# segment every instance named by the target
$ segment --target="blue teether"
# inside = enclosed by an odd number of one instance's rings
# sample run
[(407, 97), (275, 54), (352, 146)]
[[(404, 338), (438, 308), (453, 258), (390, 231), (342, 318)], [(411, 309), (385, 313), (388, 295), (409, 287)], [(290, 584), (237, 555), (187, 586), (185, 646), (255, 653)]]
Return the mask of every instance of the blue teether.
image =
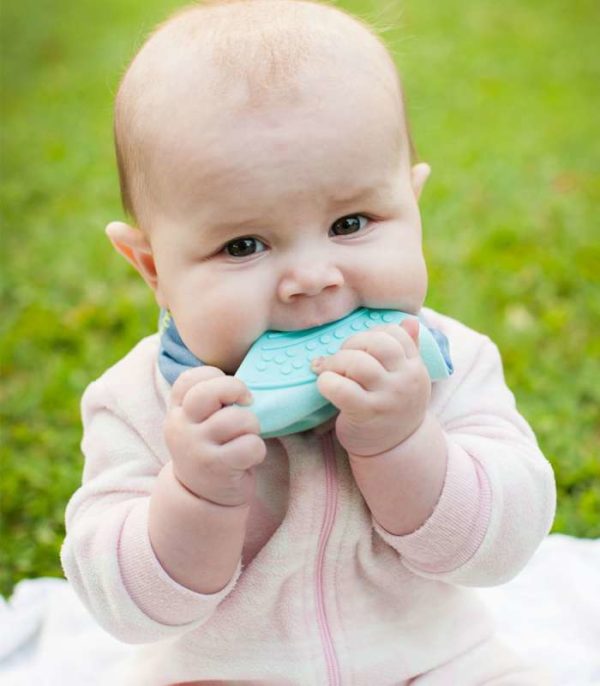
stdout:
[[(255, 412), (260, 422), (261, 436), (265, 438), (304, 431), (315, 427), (334, 416), (338, 410), (318, 392), (316, 383), (317, 375), (311, 370), (311, 362), (314, 357), (333, 354), (338, 351), (345, 340), (353, 335), (378, 325), (400, 323), (403, 319), (415, 316), (400, 311), (360, 308), (341, 319), (321, 326), (299, 331), (282, 332), (278, 331), (266, 331), (251, 347), (235, 375), (245, 382), (253, 396), (253, 403), (247, 407)], [(451, 372), (434, 336), (427, 327), (420, 323), (419, 350), (432, 380), (446, 379)]]

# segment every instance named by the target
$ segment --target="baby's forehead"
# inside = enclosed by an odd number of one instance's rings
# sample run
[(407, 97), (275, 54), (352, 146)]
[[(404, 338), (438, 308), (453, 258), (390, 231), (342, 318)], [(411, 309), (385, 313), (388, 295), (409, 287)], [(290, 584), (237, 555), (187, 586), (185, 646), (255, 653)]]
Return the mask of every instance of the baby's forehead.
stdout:
[(121, 100), (136, 99), (140, 105), (145, 99), (155, 112), (160, 104), (197, 100), (225, 105), (229, 98), (238, 99), (247, 106), (263, 106), (270, 98), (295, 100), (298, 96), (298, 85), (305, 75), (321, 74), (322, 79), (350, 79), (360, 71), (369, 72), (375, 86), (377, 81), (385, 83), (392, 92), (399, 86), (393, 62), (379, 38), (364, 24), (333, 7), (295, 0), (243, 0), (239, 2), (219, 2), (183, 9), (158, 28), (138, 53), (123, 81), (119, 94)]

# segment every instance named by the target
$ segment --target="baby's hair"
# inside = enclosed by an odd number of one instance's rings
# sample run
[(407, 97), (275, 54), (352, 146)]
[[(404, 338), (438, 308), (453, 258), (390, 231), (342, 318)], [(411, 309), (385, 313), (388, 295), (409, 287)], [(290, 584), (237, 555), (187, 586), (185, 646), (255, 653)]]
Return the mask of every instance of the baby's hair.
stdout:
[[(115, 101), (114, 138), (123, 209), (139, 228), (149, 229), (150, 221), (146, 208), (152, 198), (152, 146), (157, 144), (157, 131), (169, 128), (169, 121), (160, 122), (153, 116), (166, 101), (161, 86), (168, 84), (172, 88), (173, 74), (186, 66), (195, 77), (201, 69), (193, 68), (209, 55), (210, 63), (217, 68), (218, 79), (208, 77), (202, 84), (202, 96), (216, 97), (225, 93), (230, 82), (243, 83), (247, 92), (246, 107), (259, 107), (273, 97), (278, 101), (295, 100), (295, 77), (305, 65), (336, 59), (336, 40), (346, 39), (340, 29), (370, 34), (374, 46), (390, 64), (394, 82), (391, 86), (400, 95), (402, 111), (406, 113), (403, 90), (391, 56), (383, 41), (369, 24), (327, 3), (310, 0), (206, 0), (180, 8), (154, 29), (129, 64), (120, 82)], [(415, 160), (416, 154), (405, 115), (405, 129), (411, 162)], [(335, 18), (334, 26), (315, 20), (315, 14), (322, 19)]]

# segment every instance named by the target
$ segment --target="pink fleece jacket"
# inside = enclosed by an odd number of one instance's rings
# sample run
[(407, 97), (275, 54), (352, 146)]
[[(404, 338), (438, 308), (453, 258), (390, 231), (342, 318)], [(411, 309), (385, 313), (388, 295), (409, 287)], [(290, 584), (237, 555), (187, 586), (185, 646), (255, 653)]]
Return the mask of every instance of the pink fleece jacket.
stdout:
[(165, 686), (182, 682), (325, 685), (348, 684), (359, 686), (402, 684), (478, 647), (493, 635), (493, 625), (470, 586), (492, 586), (509, 580), (522, 569), (552, 525), (555, 507), (554, 475), (504, 381), (498, 349), (488, 338), (433, 310), (423, 309), (428, 323), (448, 336), (455, 372), (450, 379), (434, 384), (429, 407), (444, 428), (448, 459), (444, 488), (432, 516), (415, 532), (400, 536), (390, 534), (375, 521), (353, 479), (347, 456), (330, 426), (267, 441), (268, 455), (257, 469), (257, 494), (251, 508), (242, 557), (230, 582), (218, 593), (203, 595), (177, 584), (162, 568), (151, 547), (148, 532), (148, 505), (156, 476), (170, 458), (161, 430), (170, 389), (157, 369), (158, 335), (145, 338), (126, 356), (88, 387), (82, 401), (85, 465), (82, 484), (69, 503), (66, 514), (67, 534), (61, 555), (65, 573), (82, 600), (105, 629), (124, 642), (142, 644), (122, 678), (123, 685)]

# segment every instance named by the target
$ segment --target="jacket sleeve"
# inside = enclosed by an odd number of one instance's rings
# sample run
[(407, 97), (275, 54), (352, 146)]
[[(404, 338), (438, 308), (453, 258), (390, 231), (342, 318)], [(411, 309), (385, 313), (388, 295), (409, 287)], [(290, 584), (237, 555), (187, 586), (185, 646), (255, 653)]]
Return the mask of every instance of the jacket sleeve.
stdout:
[(84, 432), (82, 444), (85, 460), (82, 486), (75, 493), (68, 504), (66, 512), (66, 536), (61, 552), (61, 560), (65, 574), (79, 597), (104, 629), (120, 640), (129, 643), (147, 643), (188, 632), (206, 622), (215, 611), (218, 605), (232, 590), (241, 570), (240, 562), (228, 585), (216, 594), (203, 595), (181, 586), (167, 574), (153, 552), (148, 533), (148, 509), (153, 483), (163, 465), (143, 436), (143, 421), (141, 432), (135, 428), (135, 424), (118, 406), (100, 379), (89, 386), (82, 399)]
[(507, 582), (522, 569), (550, 529), (555, 515), (556, 491), (552, 468), (541, 452), (531, 429), (516, 408), (514, 396), (505, 384), (500, 356), (496, 347), (487, 337), (478, 337), (480, 342), (471, 364), (443, 400), (437, 415), (445, 435), (447, 450), (447, 471), (441, 495), (432, 514), (420, 528), (410, 534), (397, 536), (386, 531), (371, 517), (376, 532), (399, 553), (403, 564), (418, 576), (464, 586), (491, 586)]

